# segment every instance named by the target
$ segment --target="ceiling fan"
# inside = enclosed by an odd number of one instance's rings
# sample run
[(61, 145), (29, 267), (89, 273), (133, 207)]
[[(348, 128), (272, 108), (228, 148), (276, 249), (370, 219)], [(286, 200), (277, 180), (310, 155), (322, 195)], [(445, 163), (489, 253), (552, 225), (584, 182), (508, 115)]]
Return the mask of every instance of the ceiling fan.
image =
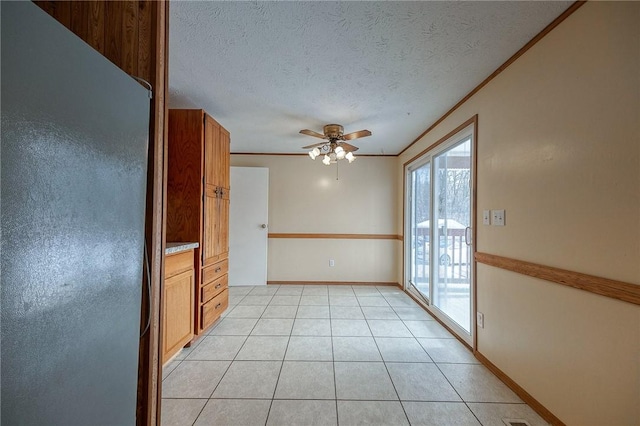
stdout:
[(347, 159), (350, 163), (354, 161), (356, 157), (352, 154), (359, 148), (346, 142), (358, 138), (370, 136), (372, 133), (368, 130), (362, 130), (344, 135), (344, 130), (342, 125), (334, 124), (328, 124), (323, 127), (323, 134), (307, 129), (301, 130), (299, 133), (323, 139), (326, 141), (302, 147), (305, 149), (311, 149), (309, 155), (313, 160), (324, 152), (323, 164), (328, 165), (336, 162), (340, 159)]

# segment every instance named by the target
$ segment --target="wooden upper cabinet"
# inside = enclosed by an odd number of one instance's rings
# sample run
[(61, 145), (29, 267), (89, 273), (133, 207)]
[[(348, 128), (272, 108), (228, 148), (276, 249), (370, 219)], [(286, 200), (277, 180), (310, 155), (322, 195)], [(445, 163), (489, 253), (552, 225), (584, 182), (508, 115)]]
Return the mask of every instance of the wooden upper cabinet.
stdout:
[(221, 127), (220, 130), (219, 157), (221, 160), (219, 166), (219, 182), (220, 182), (219, 186), (223, 188), (230, 189), (230, 135), (228, 131)]
[(205, 114), (205, 134), (204, 138), (205, 142), (205, 156), (204, 169), (205, 183), (208, 185), (217, 186), (221, 186), (218, 178), (223, 160), (220, 156), (220, 130), (221, 126), (210, 117)]
[(209, 116), (205, 114), (205, 162), (204, 166), (205, 170), (205, 183), (220, 188), (230, 189), (230, 136), (228, 131), (221, 126)]
[(230, 161), (229, 147), (230, 141), (228, 132), (214, 120), (205, 113), (204, 120), (204, 198), (203, 235), (204, 243), (203, 247), (202, 266), (206, 266), (228, 257), (228, 212)]
[(228, 233), (228, 223), (222, 225), (217, 222), (217, 217), (228, 217), (228, 213), (219, 211), (220, 203), (213, 201), (217, 198), (229, 198), (230, 152), (230, 133), (202, 110), (169, 110), (169, 130), (167, 204), (167, 241), (184, 242), (197, 241), (201, 243), (201, 251), (212, 256), (220, 257), (220, 251), (205, 244), (220, 233)]
[(169, 135), (168, 154), (166, 240), (172, 242), (200, 242), (201, 236), (202, 195), (203, 191), (202, 179), (203, 159), (202, 153), (203, 125), (204, 112), (200, 110), (169, 110), (168, 131)]

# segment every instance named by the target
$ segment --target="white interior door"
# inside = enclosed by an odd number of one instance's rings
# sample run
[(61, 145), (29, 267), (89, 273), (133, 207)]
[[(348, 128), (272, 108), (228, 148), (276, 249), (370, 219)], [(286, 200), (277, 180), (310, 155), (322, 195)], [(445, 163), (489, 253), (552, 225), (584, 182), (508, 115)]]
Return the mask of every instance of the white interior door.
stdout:
[(231, 167), (230, 180), (231, 190), (230, 213), (229, 270), (229, 286), (252, 285), (266, 285), (267, 275), (268, 202), (269, 169), (260, 167)]

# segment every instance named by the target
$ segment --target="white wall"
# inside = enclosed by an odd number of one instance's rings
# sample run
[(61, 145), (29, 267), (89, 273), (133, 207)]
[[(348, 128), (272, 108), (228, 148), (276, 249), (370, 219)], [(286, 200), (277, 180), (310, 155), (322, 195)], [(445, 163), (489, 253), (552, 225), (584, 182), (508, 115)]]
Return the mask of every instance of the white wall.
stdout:
[[(312, 161), (307, 155), (232, 155), (231, 162), (232, 166), (268, 167), (270, 175), (269, 190), (269, 233), (355, 234), (396, 235), (397, 210), (395, 203), (397, 191), (396, 184), (397, 162), (395, 157), (358, 157), (354, 163), (340, 162), (338, 171), (340, 180), (336, 180), (336, 165), (325, 166), (318, 160)], [(268, 281), (283, 281), (397, 282), (399, 241), (386, 239), (282, 239), (270, 238), (268, 250)], [(335, 267), (329, 267), (329, 259), (335, 259)]]
[[(585, 4), (400, 157), (397, 183), (402, 184), (402, 164), (468, 119), (478, 113), (478, 224), (483, 209), (506, 209), (506, 227), (478, 226), (477, 251), (553, 266), (640, 285), (640, 25), (640, 3), (590, 2)], [(480, 264), (477, 271), (478, 309), (485, 314), (485, 328), (478, 331), (478, 350), (568, 425), (631, 425), (640, 422), (640, 306), (634, 305)], [(397, 229), (402, 232), (400, 216)]]

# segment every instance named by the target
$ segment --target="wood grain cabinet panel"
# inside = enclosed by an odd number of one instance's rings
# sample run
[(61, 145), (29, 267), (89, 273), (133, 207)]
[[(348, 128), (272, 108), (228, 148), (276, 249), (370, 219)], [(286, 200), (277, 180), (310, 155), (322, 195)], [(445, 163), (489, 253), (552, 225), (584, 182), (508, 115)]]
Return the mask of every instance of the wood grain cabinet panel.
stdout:
[(223, 265), (224, 272), (213, 272), (221, 262), (228, 259), (228, 251), (230, 151), (230, 133), (202, 110), (169, 110), (168, 182), (167, 187), (167, 241), (183, 242), (196, 241), (201, 245), (196, 251), (195, 304), (194, 322), (196, 335), (200, 334), (214, 322), (226, 308), (227, 303), (222, 303), (216, 309), (212, 310), (210, 303), (218, 298), (227, 285), (205, 287), (213, 281), (219, 282), (223, 275), (227, 274), (228, 264)]
[(219, 235), (223, 230), (220, 224), (219, 198), (217, 196), (218, 192), (207, 186), (205, 192), (204, 197), (203, 238), (204, 242), (202, 252), (202, 266), (206, 267), (218, 261), (218, 247)]
[(165, 278), (168, 278), (178, 274), (187, 271), (191, 271), (193, 274), (194, 264), (194, 252), (195, 251), (191, 250), (186, 251), (174, 254), (168, 255), (165, 260)]
[[(225, 189), (221, 198), (218, 198), (218, 222), (217, 226), (222, 230), (229, 230), (229, 220), (230, 198), (230, 191)], [(229, 232), (220, 232), (217, 234), (216, 249), (217, 259), (228, 258), (229, 246)]]
[[(193, 320), (195, 307), (193, 257), (193, 250), (173, 255), (167, 256), (165, 264), (166, 277), (164, 282), (163, 303), (163, 337), (162, 364), (166, 363), (184, 346), (194, 338), (194, 325)], [(184, 263), (186, 259), (189, 263), (186, 269)]]
[(225, 289), (218, 295), (202, 306), (202, 328), (205, 329), (212, 325), (221, 315), (228, 306), (228, 290)]
[(205, 285), (211, 282), (228, 273), (229, 266), (228, 259), (223, 260), (215, 264), (203, 269), (203, 274), (202, 283)]
[(221, 159), (219, 173), (219, 186), (223, 188), (230, 189), (230, 133), (221, 127), (220, 130), (220, 144), (219, 142), (220, 151), (219, 155)]
[(201, 296), (203, 303), (207, 302), (217, 295), (219, 293), (228, 288), (228, 275), (227, 273), (213, 282), (207, 284), (203, 286), (201, 290), (202, 294)]

